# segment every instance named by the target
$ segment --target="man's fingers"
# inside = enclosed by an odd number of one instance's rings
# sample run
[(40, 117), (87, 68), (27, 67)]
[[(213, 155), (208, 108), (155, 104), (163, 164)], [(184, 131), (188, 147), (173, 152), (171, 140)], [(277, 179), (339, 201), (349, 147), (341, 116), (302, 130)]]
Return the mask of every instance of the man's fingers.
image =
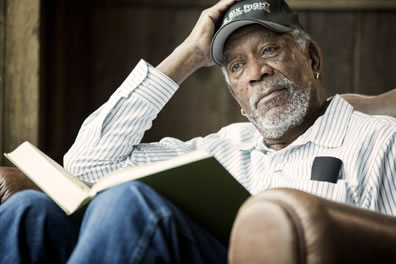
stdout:
[(237, 2), (241, 1), (243, 0), (222, 0), (218, 2), (215, 6), (218, 6), (218, 9), (223, 12), (227, 9), (233, 4)]
[(210, 8), (205, 11), (207, 11), (207, 15), (215, 22), (218, 20), (222, 13), (228, 9), (231, 5), (242, 0), (222, 0)]
[(217, 22), (225, 11), (233, 4), (237, 2), (243, 0), (221, 0), (211, 7), (204, 10), (201, 14), (192, 31), (183, 44), (184, 48), (187, 50), (194, 50), (194, 54), (199, 57), (199, 62), (196, 63), (200, 65), (199, 67), (206, 66), (210, 66), (214, 64), (210, 55), (210, 46), (211, 40), (214, 34), (215, 26)]

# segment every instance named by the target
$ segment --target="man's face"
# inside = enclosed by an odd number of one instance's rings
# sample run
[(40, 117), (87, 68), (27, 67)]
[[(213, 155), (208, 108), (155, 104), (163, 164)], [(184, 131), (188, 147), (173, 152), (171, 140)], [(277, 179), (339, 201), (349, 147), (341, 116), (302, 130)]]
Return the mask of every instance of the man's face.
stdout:
[(312, 61), (308, 53), (299, 48), (292, 36), (284, 34), (278, 34), (259, 25), (252, 25), (243, 28), (232, 34), (225, 46), (225, 65), (229, 78), (229, 88), (232, 94), (244, 110), (250, 120), (266, 138), (276, 139), (281, 137), (290, 128), (300, 125), (310, 110), (320, 105), (321, 93), (313, 83), (315, 82), (312, 66)]

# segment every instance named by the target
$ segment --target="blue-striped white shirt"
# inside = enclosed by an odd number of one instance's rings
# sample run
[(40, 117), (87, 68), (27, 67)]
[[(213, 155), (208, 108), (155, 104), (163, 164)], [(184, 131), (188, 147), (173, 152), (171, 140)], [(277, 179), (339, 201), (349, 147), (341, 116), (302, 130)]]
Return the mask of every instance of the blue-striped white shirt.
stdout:
[[(290, 145), (279, 151), (275, 151), (263, 145), (263, 138), (251, 123), (236, 123), (222, 128), (219, 132), (203, 137), (194, 138), (186, 142), (173, 138), (165, 138), (158, 142), (150, 143), (140, 143), (145, 131), (149, 129), (157, 115), (179, 87), (170, 78), (158, 71), (142, 59), (128, 77), (107, 102), (87, 118), (82, 126), (75, 143), (64, 157), (65, 168), (82, 180), (94, 182), (110, 172), (125, 167), (165, 160), (200, 148), (213, 154), (224, 167), (253, 194), (269, 188), (283, 187), (294, 188), (333, 200), (390, 214), (396, 215), (396, 119), (382, 116), (371, 116), (358, 112), (338, 95), (334, 96), (325, 114), (317, 119), (313, 126)], [(316, 156), (329, 156), (339, 158), (342, 162), (337, 183), (310, 180), (313, 161)]]

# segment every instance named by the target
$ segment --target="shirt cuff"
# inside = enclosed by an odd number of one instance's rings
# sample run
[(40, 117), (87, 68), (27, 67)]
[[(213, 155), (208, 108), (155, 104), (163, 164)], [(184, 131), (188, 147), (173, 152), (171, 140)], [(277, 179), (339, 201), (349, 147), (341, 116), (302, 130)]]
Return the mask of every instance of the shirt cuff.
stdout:
[(169, 77), (155, 68), (151, 65), (142, 59), (140, 61), (120, 87), (120, 92), (122, 97), (128, 97), (135, 94), (143, 98), (154, 106), (160, 108), (162, 108), (166, 104), (176, 91), (178, 89), (179, 85), (176, 83)]

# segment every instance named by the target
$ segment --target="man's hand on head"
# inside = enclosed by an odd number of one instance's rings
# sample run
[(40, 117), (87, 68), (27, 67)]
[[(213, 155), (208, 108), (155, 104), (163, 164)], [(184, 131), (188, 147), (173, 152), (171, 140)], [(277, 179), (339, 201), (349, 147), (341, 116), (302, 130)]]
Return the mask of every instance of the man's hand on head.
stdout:
[(200, 57), (201, 66), (213, 66), (214, 63), (210, 55), (210, 45), (214, 34), (215, 28), (217, 21), (221, 18), (223, 13), (234, 3), (241, 0), (222, 0), (213, 6), (203, 11), (191, 33), (185, 41), (184, 44), (190, 47), (197, 52)]
[(193, 73), (198, 69), (202, 67), (215, 65), (210, 54), (210, 46), (212, 38), (214, 34), (216, 22), (220, 19), (222, 15), (232, 4), (242, 0), (220, 0), (218, 3), (202, 12), (198, 20), (190, 34), (162, 63), (157, 66), (157, 69), (163, 72), (179, 84), (180, 84)]

